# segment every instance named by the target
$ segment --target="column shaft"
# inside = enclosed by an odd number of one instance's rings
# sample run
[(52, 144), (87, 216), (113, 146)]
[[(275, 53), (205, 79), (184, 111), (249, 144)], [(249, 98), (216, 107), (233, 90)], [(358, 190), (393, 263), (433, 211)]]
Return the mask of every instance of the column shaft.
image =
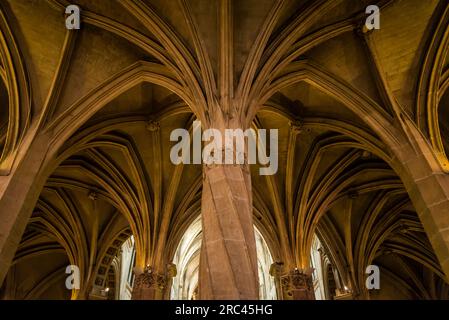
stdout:
[(204, 167), (204, 175), (202, 199), (202, 209), (203, 239), (201, 252), (199, 294), (200, 299), (258, 299), (258, 282), (256, 249), (252, 213), (252, 203), (250, 174), (246, 165), (214, 165)]

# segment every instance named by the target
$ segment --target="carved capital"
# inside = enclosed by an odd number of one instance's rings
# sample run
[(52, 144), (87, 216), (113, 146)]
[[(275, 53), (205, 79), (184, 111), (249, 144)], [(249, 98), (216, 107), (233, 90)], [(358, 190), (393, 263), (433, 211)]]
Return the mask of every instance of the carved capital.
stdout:
[(136, 276), (135, 283), (135, 285), (134, 285), (136, 289), (148, 289), (152, 288), (155, 289), (164, 290), (167, 284), (167, 279), (165, 275), (156, 273), (154, 272), (150, 269), (146, 269), (144, 272)]
[(281, 276), (283, 272), (284, 264), (281, 262), (273, 262), (275, 263), (271, 264), (269, 272), (271, 276), (276, 277), (274, 278), (279, 277)]
[(304, 123), (300, 120), (290, 121), (290, 129), (293, 134), (300, 134), (303, 130)]
[(146, 129), (151, 132), (155, 132), (159, 130), (160, 128), (160, 123), (158, 121), (152, 120), (150, 120), (147, 122)]
[(294, 269), (287, 274), (281, 277), (281, 283), (283, 287), (288, 291), (293, 290), (304, 290), (304, 289), (309, 291), (313, 290), (313, 282), (311, 272), (305, 272), (298, 269)]
[(91, 191), (91, 193), (90, 191), (88, 195), (89, 199), (90, 199), (94, 201), (98, 199), (98, 195), (95, 191)]
[(177, 269), (176, 264), (172, 263), (169, 263), (167, 266), (167, 278), (172, 278), (176, 277), (177, 273)]

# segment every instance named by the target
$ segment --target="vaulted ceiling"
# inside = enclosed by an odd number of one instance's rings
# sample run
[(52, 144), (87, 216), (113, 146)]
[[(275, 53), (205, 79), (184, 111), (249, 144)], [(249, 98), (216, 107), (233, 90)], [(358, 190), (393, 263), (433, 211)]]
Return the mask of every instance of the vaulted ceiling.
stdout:
[[(1, 3), (0, 147), (2, 151), (2, 170), (6, 170), (26, 132), (35, 128), (56, 137), (54, 157), (47, 165), (48, 176), (16, 254), (6, 285), (27, 279), (8, 291), (11, 298), (69, 298), (63, 285), (65, 265), (73, 264), (81, 267), (83, 288), (78, 297), (86, 297), (94, 284), (102, 286), (117, 249), (132, 233), (136, 242), (137, 260), (155, 259), (162, 264), (170, 262), (185, 231), (201, 212), (202, 165), (173, 165), (170, 161), (170, 131), (179, 128), (190, 129), (196, 117), (207, 124), (209, 111), (206, 106), (218, 95), (210, 80), (221, 78), (223, 65), (232, 64), (232, 83), (241, 104), (249, 105), (242, 117), (254, 128), (279, 129), (279, 171), (274, 176), (259, 176), (257, 165), (251, 166), (255, 223), (267, 241), (275, 260), (298, 266), (307, 266), (314, 234), (320, 238), (328, 258), (344, 285), (352, 289), (356, 298), (369, 298), (365, 285), (365, 265), (378, 264), (385, 272), (385, 288), (377, 298), (449, 298), (449, 290), (442, 270), (397, 171), (394, 158), (386, 146), (381, 125), (392, 120), (397, 113), (413, 120), (445, 159), (444, 151), (449, 152), (448, 62), (446, 56), (448, 41), (449, 6), (442, 0), (377, 1), (381, 11), (381, 28), (368, 33), (361, 28), (366, 17), (365, 8), (374, 1), (332, 0), (254, 0), (232, 1), (232, 37), (220, 39), (221, 1), (195, 0), (168, 1), (164, 0), (72, 0), (82, 8), (82, 26), (80, 31), (67, 31), (64, 26), (65, 0), (8, 0)], [(223, 61), (223, 42), (227, 43), (231, 61)], [(427, 78), (435, 72), (441, 75), (435, 84)], [(436, 98), (422, 94), (429, 90), (440, 91)], [(8, 61), (15, 61), (16, 70), (12, 70)], [(371, 117), (382, 120), (374, 124)]]

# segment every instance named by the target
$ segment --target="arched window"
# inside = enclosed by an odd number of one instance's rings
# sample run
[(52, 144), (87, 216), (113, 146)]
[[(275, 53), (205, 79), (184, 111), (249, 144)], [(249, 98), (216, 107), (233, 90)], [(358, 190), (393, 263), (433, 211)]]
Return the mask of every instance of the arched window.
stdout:
[(311, 255), (311, 266), (314, 270), (312, 275), (316, 300), (326, 300), (326, 290), (323, 279), (324, 272), (328, 271), (323, 269), (323, 265), (322, 246), (317, 236), (315, 235), (312, 246)]
[(132, 235), (128, 240), (124, 242), (121, 248), (120, 259), (120, 270), (121, 274), (119, 286), (119, 300), (131, 300), (132, 289), (134, 280), (134, 274), (133, 270), (135, 263), (135, 259), (136, 255), (134, 239)]
[[(186, 300), (195, 299), (197, 294), (199, 266), (200, 251), (201, 247), (202, 233), (201, 219), (199, 216), (189, 227), (182, 238), (174, 255), (173, 262), (177, 267), (177, 275), (173, 280), (170, 297), (174, 300)], [(259, 231), (255, 227), (255, 233), (260, 287), (259, 292), (260, 299), (267, 300), (271, 300), (276, 299), (276, 291), (274, 279), (269, 274), (269, 270), (273, 260), (266, 243)]]

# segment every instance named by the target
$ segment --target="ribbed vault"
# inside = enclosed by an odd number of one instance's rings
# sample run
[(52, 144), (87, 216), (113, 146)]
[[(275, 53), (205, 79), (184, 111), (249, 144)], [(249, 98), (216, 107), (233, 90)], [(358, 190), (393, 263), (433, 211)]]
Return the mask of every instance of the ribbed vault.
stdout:
[[(187, 228), (201, 212), (203, 189), (214, 195), (216, 186), (209, 181), (209, 173), (200, 165), (173, 165), (170, 161), (170, 132), (180, 127), (191, 131), (193, 120), (201, 120), (203, 127), (232, 128), (279, 129), (279, 171), (273, 176), (259, 176), (258, 164), (251, 166), (247, 177), (251, 182), (247, 210), (267, 243), (275, 261), (272, 274), (281, 287), (280, 275), (310, 267), (310, 251), (316, 234), (321, 242), (325, 285), (356, 299), (396, 298), (423, 299), (449, 298), (447, 281), (449, 272), (449, 166), (449, 103), (448, 40), (449, 6), (444, 0), (376, 1), (382, 13), (382, 29), (369, 32), (363, 28), (365, 9), (373, 1), (332, 0), (264, 0), (168, 1), (162, 0), (70, 1), (82, 7), (82, 29), (74, 32), (64, 29), (65, 0), (6, 0), (0, 6), (0, 281), (4, 298), (92, 298), (106, 287), (121, 245), (132, 233), (136, 250), (136, 275), (152, 269), (159, 283), (154, 298), (169, 298), (168, 285), (175, 273), (172, 261), (177, 247)], [(378, 292), (367, 291), (365, 268), (371, 264), (379, 265), (386, 286)], [(81, 272), (81, 289), (69, 292), (64, 287), (66, 265), (78, 265)], [(242, 226), (242, 238), (247, 240), (252, 234)], [(248, 271), (253, 261), (248, 250)], [(229, 263), (231, 273), (236, 274), (235, 266)]]

